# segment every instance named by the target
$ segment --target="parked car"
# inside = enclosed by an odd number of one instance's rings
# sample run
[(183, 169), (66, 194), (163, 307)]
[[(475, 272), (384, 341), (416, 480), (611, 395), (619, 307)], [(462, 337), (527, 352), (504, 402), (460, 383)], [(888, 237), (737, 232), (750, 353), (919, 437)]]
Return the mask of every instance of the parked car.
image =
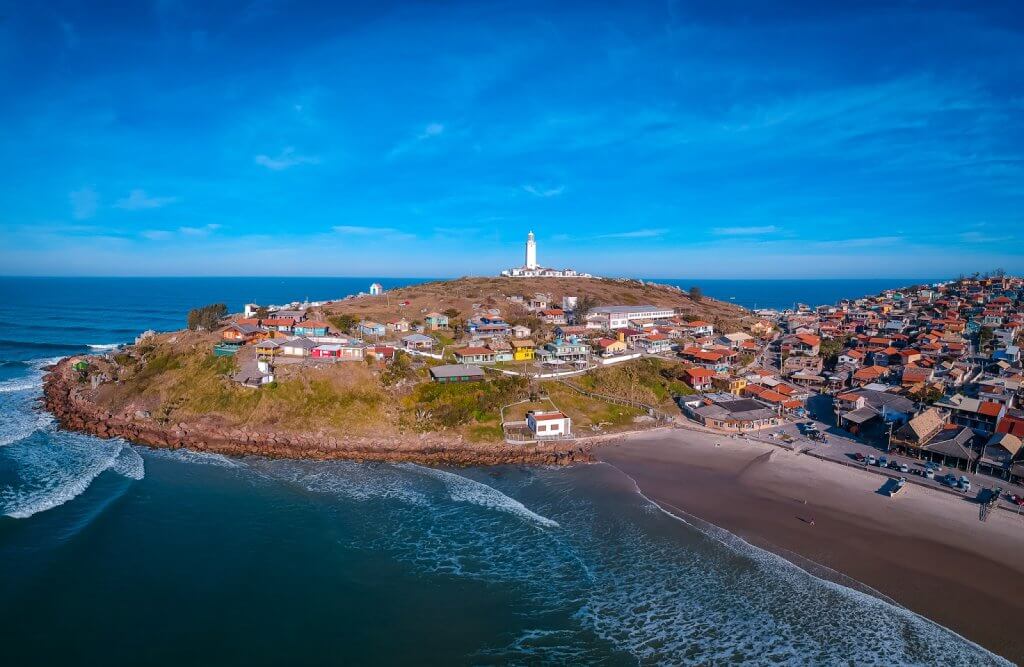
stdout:
[(962, 491), (967, 492), (971, 490), (971, 483), (969, 479), (965, 476), (960, 476), (958, 486)]
[(867, 464), (870, 465), (877, 465), (877, 463), (876, 459), (874, 455), (868, 455), (866, 459)]
[(854, 460), (858, 462), (862, 462), (865, 460), (865, 456), (862, 453), (858, 452), (853, 455)]
[(885, 456), (881, 456), (877, 461), (877, 465), (880, 467), (887, 467), (888, 465), (888, 458)]
[(900, 463), (895, 460), (890, 460), (888, 464), (888, 468), (895, 470), (898, 470), (900, 467)]
[(899, 468), (898, 468), (901, 473), (908, 473), (910, 469), (908, 465), (904, 463), (900, 464), (899, 463)]
[(931, 469), (925, 469), (923, 473), (926, 478), (929, 479), (934, 479), (935, 477), (935, 472)]
[(946, 484), (951, 487), (956, 488), (958, 481), (955, 475), (949, 472), (943, 479)]

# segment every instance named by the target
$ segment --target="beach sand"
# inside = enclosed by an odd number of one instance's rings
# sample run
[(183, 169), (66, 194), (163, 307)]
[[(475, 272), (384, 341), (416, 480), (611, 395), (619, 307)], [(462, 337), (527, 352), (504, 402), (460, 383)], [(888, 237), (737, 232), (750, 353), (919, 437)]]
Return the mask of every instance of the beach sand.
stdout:
[(944, 493), (912, 485), (894, 499), (879, 493), (886, 480), (879, 475), (794, 453), (767, 444), (692, 431), (677, 430), (633, 436), (597, 449), (597, 457), (633, 477), (643, 494), (666, 509), (690, 514), (807, 567), (806, 559), (854, 579), (914, 611), (1017, 663), (1024, 663), (1024, 518), (1004, 511), (993, 512), (986, 523), (979, 520), (979, 505)]

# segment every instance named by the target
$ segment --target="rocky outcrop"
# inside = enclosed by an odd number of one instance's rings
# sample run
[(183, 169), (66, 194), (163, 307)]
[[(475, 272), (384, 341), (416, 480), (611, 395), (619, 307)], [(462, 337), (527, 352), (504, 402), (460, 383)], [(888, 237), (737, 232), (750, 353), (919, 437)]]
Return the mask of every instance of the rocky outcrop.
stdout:
[(57, 364), (44, 378), (43, 403), (63, 428), (87, 433), (103, 438), (122, 438), (131, 442), (158, 448), (183, 448), (235, 456), (254, 455), (277, 458), (336, 459), (367, 461), (399, 461), (452, 466), (516, 464), (565, 465), (592, 460), (589, 443), (579, 441), (517, 445), (466, 442), (460, 438), (436, 433), (415, 434), (392, 439), (355, 436), (343, 437), (333, 433), (306, 433), (226, 427), (202, 420), (194, 422), (162, 423), (151, 418), (147, 412), (136, 411), (129, 414), (113, 414), (88, 397), (89, 383), (81, 383), (71, 367), (73, 359), (69, 358)]

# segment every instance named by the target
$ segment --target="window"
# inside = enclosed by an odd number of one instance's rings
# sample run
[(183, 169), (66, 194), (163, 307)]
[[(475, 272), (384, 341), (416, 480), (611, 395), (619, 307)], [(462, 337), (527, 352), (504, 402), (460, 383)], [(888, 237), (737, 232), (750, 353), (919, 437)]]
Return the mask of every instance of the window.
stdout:
[(539, 432), (541, 431), (545, 431), (547, 430), (547, 426), (542, 424), (537, 424), (536, 430)]

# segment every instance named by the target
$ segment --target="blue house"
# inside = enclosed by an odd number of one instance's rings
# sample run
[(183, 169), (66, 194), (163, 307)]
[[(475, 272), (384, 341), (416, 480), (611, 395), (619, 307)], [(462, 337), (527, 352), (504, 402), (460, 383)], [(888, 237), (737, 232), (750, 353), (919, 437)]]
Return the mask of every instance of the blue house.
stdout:
[(382, 337), (386, 335), (387, 330), (386, 325), (371, 321), (364, 321), (360, 323), (358, 328), (361, 335), (368, 336)]
[(315, 321), (305, 321), (296, 324), (293, 329), (293, 333), (297, 336), (326, 336), (329, 329), (329, 324), (325, 322)]

